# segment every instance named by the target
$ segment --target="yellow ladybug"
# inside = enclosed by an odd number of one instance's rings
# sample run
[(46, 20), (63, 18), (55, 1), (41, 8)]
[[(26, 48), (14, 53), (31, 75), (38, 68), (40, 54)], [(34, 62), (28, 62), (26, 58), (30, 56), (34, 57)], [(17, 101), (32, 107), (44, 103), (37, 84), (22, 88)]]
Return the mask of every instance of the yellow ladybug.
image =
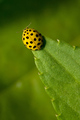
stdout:
[(42, 36), (37, 30), (30, 28), (27, 27), (27, 28), (23, 30), (22, 39), (22, 40), (24, 44), (28, 49), (35, 50), (40, 50), (42, 48), (43, 44), (43, 37)]

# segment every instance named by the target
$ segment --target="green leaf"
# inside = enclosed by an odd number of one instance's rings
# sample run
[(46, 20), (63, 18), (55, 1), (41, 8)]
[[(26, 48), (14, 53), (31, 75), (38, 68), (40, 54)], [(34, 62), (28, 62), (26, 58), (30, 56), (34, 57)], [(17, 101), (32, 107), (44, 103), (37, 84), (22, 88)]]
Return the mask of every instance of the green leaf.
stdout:
[(45, 86), (45, 88), (47, 92), (51, 98), (52, 99), (52, 103), (56, 111), (58, 120), (80, 120), (80, 48), (76, 48), (69, 45), (66, 43), (58, 41), (60, 40), (54, 41), (48, 38), (45, 38), (46, 42), (46, 44), (44, 48), (42, 50), (38, 51), (33, 51), (33, 53), (35, 57), (35, 62), (37, 67), (40, 72), (40, 77)]

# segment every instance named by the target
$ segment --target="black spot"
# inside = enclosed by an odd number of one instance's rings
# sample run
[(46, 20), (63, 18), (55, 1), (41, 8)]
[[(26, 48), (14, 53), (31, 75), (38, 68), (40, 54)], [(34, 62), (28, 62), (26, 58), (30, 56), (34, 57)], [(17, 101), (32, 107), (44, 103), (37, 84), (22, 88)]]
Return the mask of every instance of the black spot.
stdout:
[(40, 38), (37, 40), (40, 41), (42, 39)]
[(33, 46), (28, 46), (31, 48)]
[(27, 34), (29, 34), (28, 31)]
[(41, 33), (39, 33), (39, 36), (41, 36)]
[(43, 43), (43, 40), (42, 41)]
[(36, 34), (36, 37), (38, 37), (38, 34)]
[(28, 42), (25, 43), (28, 44)]
[(28, 35), (26, 38), (29, 39)]
[(36, 44), (38, 45), (42, 44), (40, 43)]
[(34, 42), (30, 41), (31, 44)]
[(22, 39), (25, 40), (25, 38)]
[(23, 32), (26, 33), (26, 31)]
[(43, 45), (40, 46), (40, 47), (41, 48)]
[(25, 30), (28, 31), (28, 30), (29, 29)]
[(31, 31), (31, 30), (32, 29), (28, 30)]
[(36, 48), (36, 46), (32, 47), (35, 48)]
[(25, 34), (24, 35), (25, 37)]
[(34, 33), (29, 34), (32, 36), (33, 34)]
[(36, 38), (34, 38), (34, 41), (36, 41)]

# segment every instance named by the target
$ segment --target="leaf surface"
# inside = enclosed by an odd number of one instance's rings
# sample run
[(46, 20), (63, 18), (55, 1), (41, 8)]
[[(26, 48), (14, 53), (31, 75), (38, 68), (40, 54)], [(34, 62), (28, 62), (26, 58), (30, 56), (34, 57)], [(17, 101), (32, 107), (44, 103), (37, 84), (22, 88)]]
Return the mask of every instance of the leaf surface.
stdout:
[(52, 102), (55, 109), (57, 113), (57, 116), (58, 120), (79, 120), (80, 118), (80, 48), (76, 48), (71, 46), (66, 43), (58, 41), (53, 41), (52, 39), (46, 38), (45, 37), (46, 43), (45, 47), (41, 50), (37, 51), (33, 51), (33, 53), (35, 57), (35, 62), (38, 69), (40, 73), (40, 77), (45, 86), (45, 88), (47, 92), (52, 99)]

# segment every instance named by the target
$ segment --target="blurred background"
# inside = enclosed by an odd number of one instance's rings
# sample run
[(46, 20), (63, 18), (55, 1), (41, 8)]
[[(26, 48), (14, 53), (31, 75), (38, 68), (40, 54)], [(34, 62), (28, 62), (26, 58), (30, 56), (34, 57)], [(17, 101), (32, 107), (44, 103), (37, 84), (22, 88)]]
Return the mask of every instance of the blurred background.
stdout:
[(22, 30), (28, 26), (30, 22), (33, 23), (29, 26), (32, 28), (35, 28), (45, 36), (49, 37), (55, 40), (58, 39), (64, 41), (65, 41), (73, 46), (74, 45), (80, 46), (80, 0), (45, 0), (38, 0), (40, 1), (34, 0), (0, 0), (0, 120), (33, 120), (57, 120), (56, 117), (56, 113), (53, 108), (49, 97), (45, 91), (44, 86), (38, 76), (38, 71), (35, 65), (34, 61), (34, 57), (31, 51), (24, 47), (21, 36), (22, 36)]

